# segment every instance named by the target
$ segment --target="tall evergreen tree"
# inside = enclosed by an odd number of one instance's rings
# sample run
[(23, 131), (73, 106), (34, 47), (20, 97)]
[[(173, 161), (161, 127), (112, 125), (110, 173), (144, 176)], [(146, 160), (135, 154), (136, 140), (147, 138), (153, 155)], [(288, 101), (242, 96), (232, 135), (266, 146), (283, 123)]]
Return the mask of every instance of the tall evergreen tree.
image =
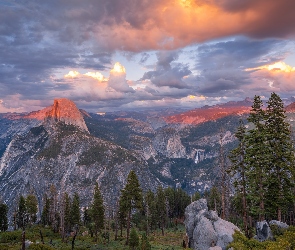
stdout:
[(49, 216), (50, 204), (50, 200), (46, 194), (45, 194), (43, 198), (43, 208), (41, 218), (42, 223), (44, 226), (49, 225), (50, 220)]
[(64, 226), (65, 232), (70, 232), (72, 223), (71, 222), (71, 216), (72, 204), (71, 199), (68, 194), (69, 193), (65, 193), (64, 196), (63, 200), (64, 206)]
[(167, 214), (166, 199), (164, 191), (161, 185), (157, 188), (156, 197), (156, 207), (158, 222), (159, 228), (161, 229), (162, 233), (162, 235), (164, 235), (165, 223), (166, 225), (167, 219)]
[(234, 178), (234, 185), (236, 193), (242, 198), (242, 209), (244, 229), (246, 236), (249, 237), (248, 215), (247, 194), (247, 166), (245, 162), (246, 144), (245, 145), (246, 131), (246, 127), (241, 119), (239, 126), (235, 135), (239, 143), (237, 147), (231, 151), (229, 157), (232, 163), (228, 171), (229, 171), (230, 176)]
[(251, 111), (247, 121), (251, 122), (254, 126), (254, 128), (248, 131), (245, 142), (246, 144), (246, 148), (245, 161), (248, 166), (247, 176), (249, 185), (248, 196), (252, 203), (251, 208), (251, 213), (253, 216), (257, 216), (260, 221), (265, 220), (265, 194), (267, 183), (267, 174), (266, 167), (270, 162), (269, 156), (269, 152), (266, 141), (267, 141), (266, 134), (265, 121), (266, 117), (265, 112), (263, 109), (263, 104), (260, 96), (255, 96)]
[(134, 227), (133, 229), (132, 227), (130, 235), (129, 245), (132, 250), (135, 250), (139, 245), (139, 237)]
[(2, 203), (0, 203), (0, 231), (3, 232), (7, 230), (8, 228), (8, 217), (7, 219), (8, 208), (6, 204)]
[(97, 182), (94, 190), (93, 201), (91, 205), (91, 209), (90, 216), (91, 214), (91, 219), (94, 225), (93, 227), (95, 236), (97, 241), (98, 232), (102, 229), (104, 228), (104, 222), (105, 224), (104, 217), (104, 213), (105, 211), (103, 203), (103, 199), (99, 188)]
[(31, 224), (35, 223), (37, 219), (38, 206), (38, 202), (36, 196), (33, 194), (29, 194), (26, 198), (25, 202), (26, 206), (27, 213), (28, 219), (28, 223)]
[(268, 166), (268, 174), (269, 172), (266, 199), (268, 211), (270, 214), (277, 213), (277, 218), (280, 222), (282, 219), (282, 211), (287, 209), (288, 204), (293, 203), (294, 199), (293, 189), (294, 185), (294, 149), (291, 140), (291, 132), (289, 128), (290, 125), (285, 121), (286, 117), (283, 103), (280, 97), (273, 92), (267, 103), (266, 116), (267, 117), (265, 125), (266, 125), (268, 147), (270, 152), (269, 157), (270, 162)]
[(206, 193), (205, 191), (204, 196), (207, 200), (208, 202), (208, 208), (215, 211), (219, 214), (221, 214), (222, 209), (221, 200), (221, 196), (220, 192), (216, 186), (213, 186), (207, 194)]
[(80, 218), (80, 202), (79, 195), (76, 193), (75, 192), (73, 199), (71, 207), (71, 226), (79, 226), (80, 224), (81, 219)]
[(151, 250), (151, 246), (145, 233), (143, 233), (141, 238), (140, 247), (139, 249), (142, 250)]
[(130, 225), (132, 213), (133, 208), (134, 209), (140, 209), (142, 205), (142, 190), (139, 183), (138, 179), (134, 171), (132, 169), (129, 174), (128, 174), (126, 186), (121, 190), (120, 207), (124, 210), (126, 211), (127, 217), (127, 237), (126, 244), (128, 244), (129, 243)]
[(17, 224), (18, 228), (25, 228), (27, 222), (26, 213), (26, 205), (25, 198), (22, 196), (21, 195), (19, 201), (18, 205), (17, 220)]
[(156, 217), (157, 219), (156, 213), (156, 209), (155, 194), (150, 190), (149, 189), (145, 195), (145, 207), (146, 211), (145, 211), (147, 223), (147, 234), (148, 236), (150, 229), (152, 232), (153, 228), (153, 227), (156, 223)]

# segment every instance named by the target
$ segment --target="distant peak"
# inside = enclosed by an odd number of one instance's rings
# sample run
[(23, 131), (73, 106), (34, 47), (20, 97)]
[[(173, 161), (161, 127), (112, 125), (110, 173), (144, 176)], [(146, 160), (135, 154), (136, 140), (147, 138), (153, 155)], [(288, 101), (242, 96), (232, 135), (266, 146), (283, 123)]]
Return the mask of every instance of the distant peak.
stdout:
[(45, 117), (46, 120), (62, 121), (63, 122), (80, 127), (83, 130), (88, 131), (88, 129), (83, 118), (83, 116), (80, 111), (77, 107), (74, 102), (68, 99), (64, 98), (60, 98), (58, 99), (54, 99), (54, 103), (50, 110), (47, 111)]

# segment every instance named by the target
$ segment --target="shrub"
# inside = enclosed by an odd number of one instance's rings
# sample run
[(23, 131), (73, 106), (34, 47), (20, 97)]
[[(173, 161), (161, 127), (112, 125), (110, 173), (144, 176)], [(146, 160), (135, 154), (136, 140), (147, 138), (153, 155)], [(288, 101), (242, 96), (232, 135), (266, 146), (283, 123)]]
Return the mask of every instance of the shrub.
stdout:
[(53, 250), (55, 249), (47, 245), (41, 244), (31, 244), (28, 248), (28, 250)]
[(4, 232), (0, 234), (0, 242), (3, 243), (19, 242), (21, 241), (21, 237), (22, 233), (21, 231), (14, 231), (10, 232)]

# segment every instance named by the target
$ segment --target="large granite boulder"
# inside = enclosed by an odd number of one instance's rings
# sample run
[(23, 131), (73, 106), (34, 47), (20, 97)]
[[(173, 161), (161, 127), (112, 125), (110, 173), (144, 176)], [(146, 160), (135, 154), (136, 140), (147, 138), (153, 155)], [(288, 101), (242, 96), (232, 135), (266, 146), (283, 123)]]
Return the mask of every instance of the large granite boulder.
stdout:
[(273, 239), (273, 235), (270, 227), (266, 220), (259, 222), (257, 222), (256, 227), (256, 236), (254, 238), (262, 242), (271, 239), (269, 240)]
[(185, 221), (186, 231), (189, 241), (189, 247), (197, 250), (220, 249), (225, 250), (227, 245), (234, 240), (232, 236), (236, 230), (240, 231), (240, 229), (233, 224), (218, 217), (217, 212), (210, 210), (209, 212), (206, 199), (201, 199), (192, 203), (186, 208), (185, 213)]

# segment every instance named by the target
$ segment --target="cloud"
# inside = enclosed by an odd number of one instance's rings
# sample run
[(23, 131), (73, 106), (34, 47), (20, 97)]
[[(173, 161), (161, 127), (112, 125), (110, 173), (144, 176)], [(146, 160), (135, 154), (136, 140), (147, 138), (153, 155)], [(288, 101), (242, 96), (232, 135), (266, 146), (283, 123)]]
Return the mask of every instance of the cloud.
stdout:
[(243, 98), (247, 96), (253, 96), (259, 92), (263, 92), (264, 96), (268, 94), (270, 90), (268, 84), (264, 79), (274, 80), (269, 76), (259, 77), (258, 74), (252, 74), (248, 69), (259, 69), (267, 63), (272, 64), (283, 59), (287, 55), (288, 49), (288, 42), (274, 39), (260, 40), (251, 40), (244, 38), (238, 38), (231, 41), (213, 43), (200, 45), (195, 52), (196, 59), (195, 68), (199, 74), (191, 75), (185, 80), (191, 85), (195, 85), (194, 89), (197, 94), (215, 97), (224, 96), (238, 97)]
[(75, 46), (90, 44), (97, 47), (112, 50), (141, 51), (155, 49), (176, 49), (189, 45), (222, 37), (237, 35), (244, 35), (256, 38), (267, 38), (272, 37), (285, 38), (295, 35), (295, 29), (291, 24), (295, 22), (295, 16), (293, 11), (295, 4), (294, 0), (283, 0), (279, 1), (273, 0), (247, 0), (243, 1), (233, 0), (160, 0), (140, 1), (126, 0), (94, 0), (80, 1), (76, 0), (52, 1), (41, 1), (34, 0), (17, 3), (14, 8), (10, 6), (2, 6), (2, 21), (3, 25), (0, 32), (12, 38), (14, 44), (30, 44), (54, 39), (58, 42), (65, 43)]
[(183, 78), (191, 74), (188, 66), (181, 63), (175, 63), (174, 61), (178, 59), (178, 53), (180, 52), (174, 51), (162, 51), (157, 53), (157, 57), (158, 61), (157, 61), (155, 70), (146, 72), (140, 80), (150, 80), (155, 86), (160, 87), (166, 86), (179, 89), (188, 88), (188, 86), (183, 80)]

